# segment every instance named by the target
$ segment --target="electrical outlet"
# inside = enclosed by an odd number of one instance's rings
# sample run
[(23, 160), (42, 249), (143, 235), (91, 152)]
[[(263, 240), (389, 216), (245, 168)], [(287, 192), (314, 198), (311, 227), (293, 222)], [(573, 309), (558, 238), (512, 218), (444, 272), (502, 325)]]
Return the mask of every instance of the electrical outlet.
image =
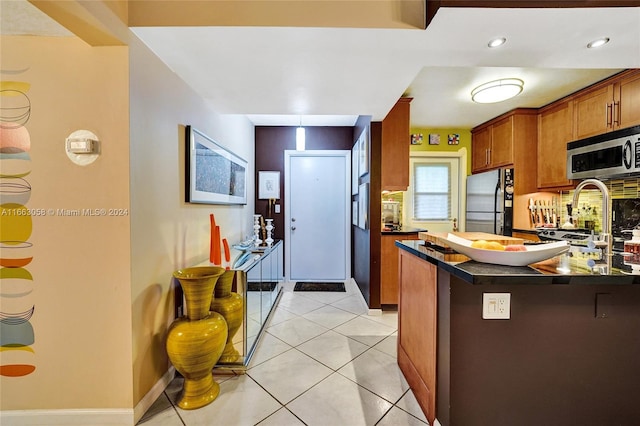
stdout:
[(483, 293), (483, 304), (482, 319), (510, 319), (510, 293)]

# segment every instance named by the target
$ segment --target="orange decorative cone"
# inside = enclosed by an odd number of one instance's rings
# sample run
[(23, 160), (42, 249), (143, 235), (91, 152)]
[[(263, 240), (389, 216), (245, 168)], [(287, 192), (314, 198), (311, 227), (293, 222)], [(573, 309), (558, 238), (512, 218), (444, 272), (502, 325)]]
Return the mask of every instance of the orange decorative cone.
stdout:
[(220, 266), (222, 265), (222, 261), (220, 234), (220, 227), (216, 225), (215, 227), (214, 236), (214, 240), (213, 245), (214, 243), (213, 252), (213, 258), (214, 256), (213, 262), (216, 266)]
[(211, 234), (209, 244), (209, 262), (215, 264), (215, 256), (214, 258), (215, 248), (214, 250), (215, 244), (216, 222), (216, 220), (212, 212), (209, 216), (209, 220), (211, 223)]
[(231, 262), (230, 250), (228, 242), (226, 238), (223, 238), (222, 240), (224, 251), (225, 259), (225, 263), (226, 269), (230, 269), (230, 260)]

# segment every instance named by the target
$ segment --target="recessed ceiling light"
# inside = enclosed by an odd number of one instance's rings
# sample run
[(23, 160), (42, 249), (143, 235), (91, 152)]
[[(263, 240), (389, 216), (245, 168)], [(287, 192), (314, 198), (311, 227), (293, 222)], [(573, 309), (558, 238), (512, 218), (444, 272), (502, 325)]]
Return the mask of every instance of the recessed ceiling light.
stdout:
[(587, 44), (587, 48), (596, 48), (604, 45), (610, 41), (611, 40), (607, 37), (602, 37), (604, 38), (597, 39)]
[(494, 103), (503, 101), (511, 98), (522, 92), (524, 83), (522, 80), (515, 78), (507, 78), (489, 82), (481, 85), (472, 90), (471, 95), (473, 101), (479, 103)]
[(503, 45), (505, 42), (506, 44), (506, 38), (495, 38), (497, 39), (493, 39), (488, 43), (488, 47), (493, 48)]

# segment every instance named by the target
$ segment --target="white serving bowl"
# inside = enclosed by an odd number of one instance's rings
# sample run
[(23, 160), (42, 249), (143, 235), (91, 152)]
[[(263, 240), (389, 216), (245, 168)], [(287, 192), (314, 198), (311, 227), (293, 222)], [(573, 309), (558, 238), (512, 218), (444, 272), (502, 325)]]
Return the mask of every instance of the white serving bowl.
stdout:
[(527, 251), (503, 251), (483, 249), (471, 247), (472, 241), (462, 238), (452, 234), (448, 234), (446, 238), (449, 246), (456, 251), (463, 254), (476, 261), (486, 263), (510, 266), (524, 266), (548, 259), (569, 250), (570, 247), (568, 242), (564, 241), (526, 246)]

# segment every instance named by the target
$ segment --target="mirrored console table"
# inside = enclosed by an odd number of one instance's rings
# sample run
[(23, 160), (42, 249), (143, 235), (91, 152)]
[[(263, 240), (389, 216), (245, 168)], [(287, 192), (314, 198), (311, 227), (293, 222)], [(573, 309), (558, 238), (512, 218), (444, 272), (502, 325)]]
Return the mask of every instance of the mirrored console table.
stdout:
[[(283, 241), (276, 241), (271, 248), (265, 247), (250, 248), (243, 251), (235, 249), (230, 250), (233, 268), (236, 272), (232, 290), (243, 297), (243, 322), (233, 340), (234, 345), (240, 354), (239, 358), (234, 362), (223, 363), (219, 362), (215, 368), (229, 369), (241, 371), (247, 368), (268, 319), (275, 307), (281, 292), (284, 279), (283, 266)], [(196, 266), (207, 266), (211, 264), (207, 261)]]

